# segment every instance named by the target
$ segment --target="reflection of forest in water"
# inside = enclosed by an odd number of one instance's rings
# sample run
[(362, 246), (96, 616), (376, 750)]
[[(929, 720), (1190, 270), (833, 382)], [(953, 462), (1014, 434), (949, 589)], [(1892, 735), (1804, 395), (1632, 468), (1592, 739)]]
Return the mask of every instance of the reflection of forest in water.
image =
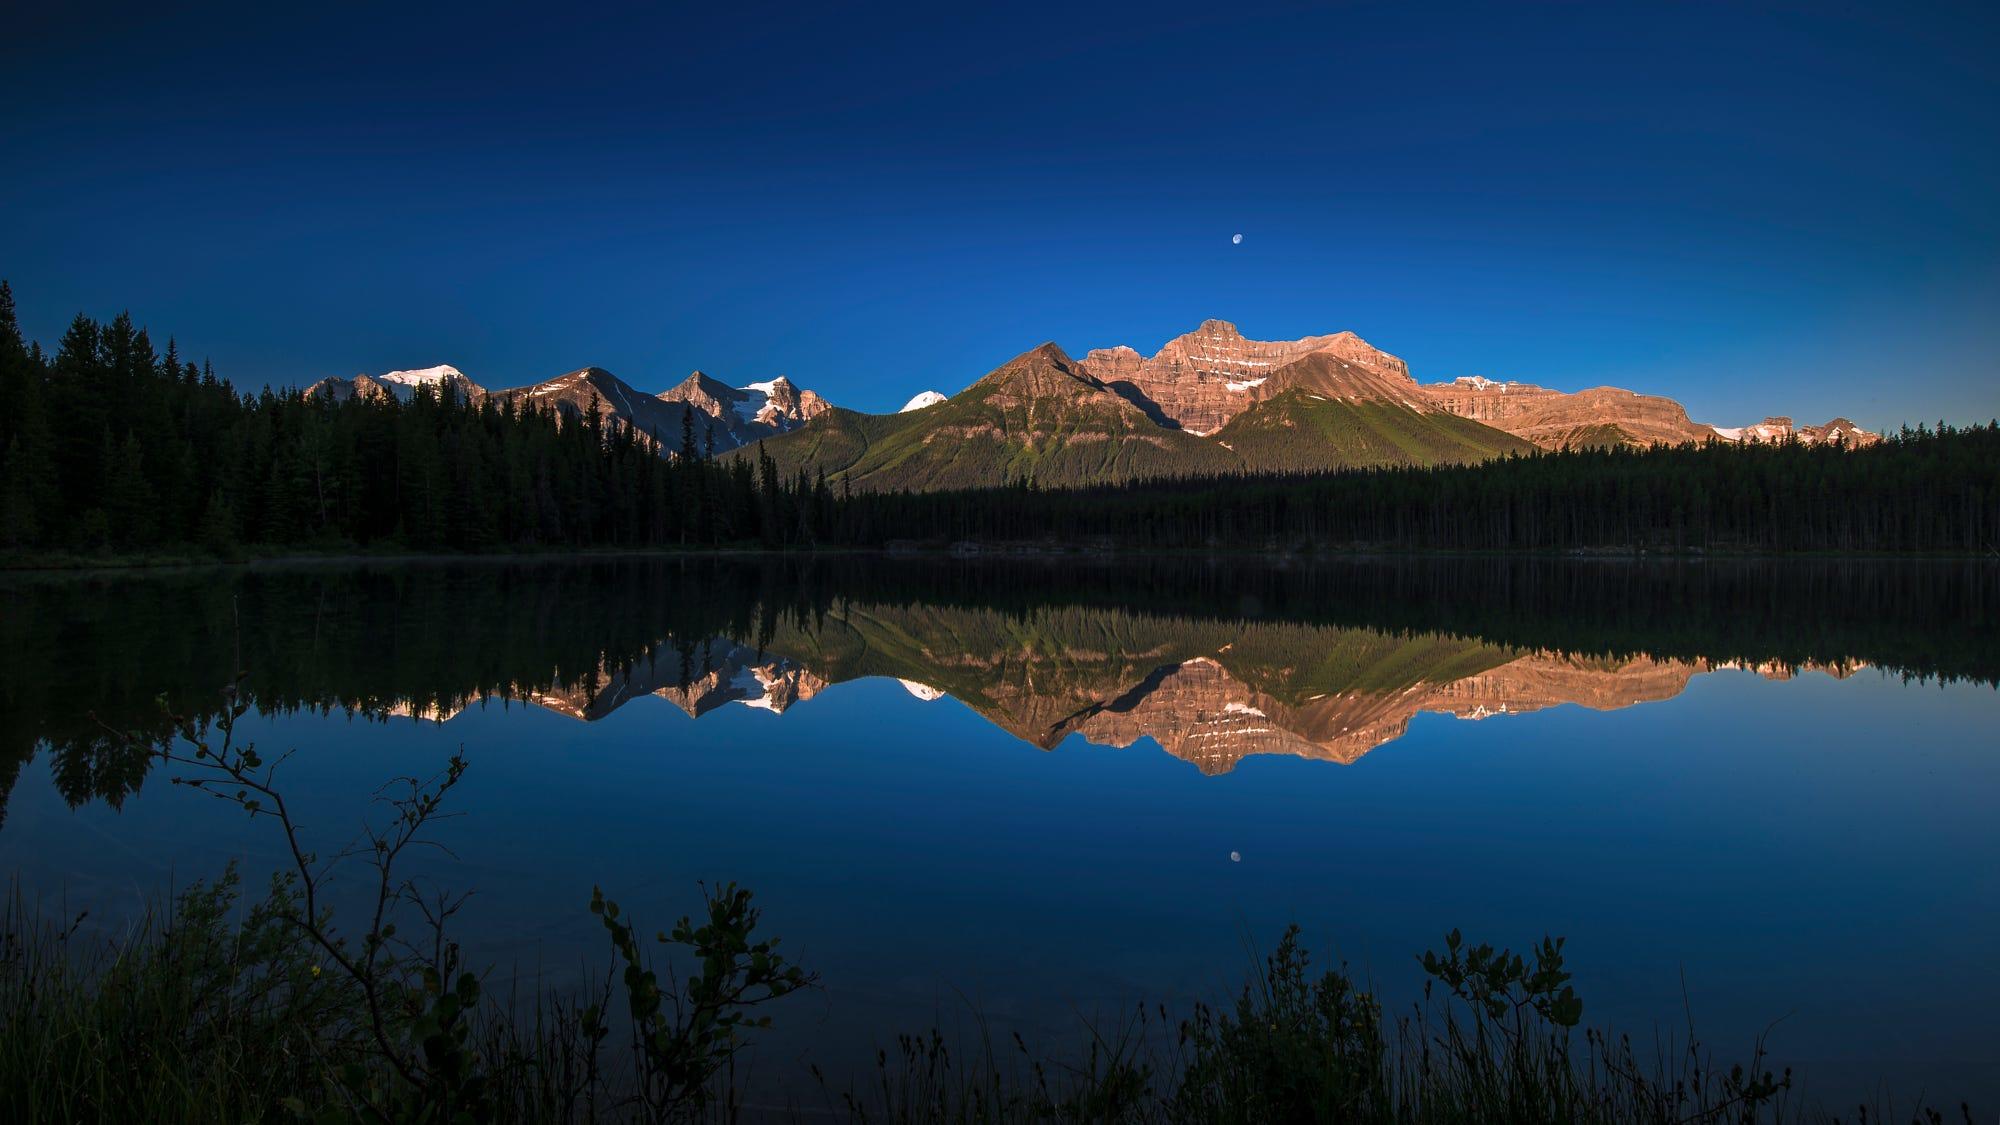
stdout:
[(1073, 733), (1113, 746), (1148, 737), (1209, 773), (1226, 771), (1247, 754), (1280, 753), (1347, 763), (1396, 736), (1421, 711), (1477, 718), (1570, 703), (1605, 709), (1673, 697), (1702, 671), (1746, 666), (1772, 677), (1814, 668), (1842, 676), (1866, 665), (1913, 677), (2000, 683), (2000, 568), (1978, 563), (1712, 561), (1671, 563), (1482, 558), (1349, 560), (1282, 567), (1245, 559), (1080, 562), (658, 557), (583, 561), (294, 566), (122, 576), (13, 577), (0, 587), (5, 719), (0, 726), (0, 786), (41, 750), (67, 798), (118, 800), (141, 784), (147, 765), (104, 730), (161, 731), (160, 699), (187, 713), (209, 710), (236, 668), (259, 709), (446, 718), (479, 698), (510, 697), (593, 720), (642, 695), (660, 695), (695, 716), (731, 702), (782, 710), (831, 684), (868, 676), (895, 677), (921, 698), (947, 693), (1023, 740), (1047, 748)]

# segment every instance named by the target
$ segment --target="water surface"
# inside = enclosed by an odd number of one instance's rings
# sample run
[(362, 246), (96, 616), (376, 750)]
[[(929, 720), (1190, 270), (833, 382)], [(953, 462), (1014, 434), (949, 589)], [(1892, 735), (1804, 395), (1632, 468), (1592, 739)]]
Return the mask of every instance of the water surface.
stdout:
[(239, 667), (255, 709), (247, 725), (264, 751), (296, 749), (283, 774), (308, 828), (329, 847), (351, 837), (375, 788), (394, 774), (431, 771), (461, 745), (473, 763), (425, 876), (476, 891), (460, 931), (476, 961), (561, 984), (603, 957), (587, 898), (594, 883), (654, 924), (690, 909), (697, 879), (733, 879), (755, 888), (772, 931), (827, 984), (784, 1013), (759, 1066), (790, 1074), (802, 1058), (838, 1073), (864, 1064), (895, 1032), (984, 1020), (1053, 1048), (1072, 1042), (1079, 1017), (1108, 1019), (1134, 1001), (1215, 997), (1241, 980), (1247, 954), (1298, 921), (1324, 959), (1343, 958), (1399, 1002), (1415, 995), (1417, 955), (1454, 927), (1502, 945), (1565, 934), (1589, 1019), (1642, 1035), (1692, 1019), (1717, 1050), (1737, 1054), (1759, 1034), (1818, 1091), (1840, 1099), (1887, 1087), (1993, 1102), (2000, 950), (2000, 738), (2000, 575), (1977, 564), (1388, 560), (1286, 566), (1240, 560), (1112, 563), (865, 558), (290, 566), (123, 577), (10, 578), (1, 588), (0, 859), (41, 902), (112, 930), (147, 898), (238, 859), (258, 873), (283, 859), (270, 827), (171, 785), (102, 732), (158, 729), (160, 705), (200, 712)]

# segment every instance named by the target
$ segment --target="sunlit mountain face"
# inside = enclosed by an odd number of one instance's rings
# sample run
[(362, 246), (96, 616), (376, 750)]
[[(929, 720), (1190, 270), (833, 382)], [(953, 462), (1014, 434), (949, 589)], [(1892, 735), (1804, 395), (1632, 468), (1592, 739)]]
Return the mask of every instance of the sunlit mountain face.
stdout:
[(146, 762), (107, 730), (165, 733), (165, 712), (205, 715), (240, 665), (244, 690), (260, 710), (448, 723), (469, 709), (518, 705), (593, 723), (647, 700), (661, 700), (698, 721), (738, 708), (767, 712), (772, 723), (860, 680), (890, 680), (935, 706), (962, 706), (1031, 747), (1052, 751), (1073, 738), (1098, 746), (1152, 748), (1218, 776), (1261, 754), (1345, 765), (1395, 742), (1423, 713), (1471, 721), (1509, 720), (1567, 704), (1604, 712), (1674, 699), (1704, 674), (1745, 668), (1770, 679), (1815, 672), (1843, 679), (1871, 666), (1891, 675), (1992, 682), (1999, 675), (1990, 628), (1994, 573), (1978, 566), (1880, 567), (1862, 563), (1642, 565), (1546, 560), (1350, 562), (1317, 566), (873, 560), (869, 565), (666, 561), (407, 567), (347, 574), (303, 566), (207, 579), (17, 583), (6, 590), (8, 649), (61, 653), (8, 676), (7, 777), (43, 748), (70, 799), (121, 799), (144, 779)]

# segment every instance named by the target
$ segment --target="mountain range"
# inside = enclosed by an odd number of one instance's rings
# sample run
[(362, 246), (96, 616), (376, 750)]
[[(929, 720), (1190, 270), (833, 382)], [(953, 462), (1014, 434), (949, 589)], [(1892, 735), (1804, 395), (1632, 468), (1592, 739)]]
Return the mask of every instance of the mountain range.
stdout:
[(1091, 350), (1077, 360), (1051, 342), (1022, 353), (953, 396), (924, 390), (891, 415), (841, 409), (783, 377), (734, 387), (697, 370), (663, 393), (645, 394), (602, 368), (588, 367), (533, 385), (490, 391), (450, 366), (321, 380), (307, 394), (411, 399), (422, 386), (475, 403), (488, 399), (553, 408), (574, 419), (591, 411), (650, 435), (668, 452), (679, 449), (684, 425), (690, 425), (698, 450), (723, 454), (755, 445), (785, 473), (820, 473), (856, 489), (913, 490), (992, 486), (1028, 479), (1045, 486), (1114, 483), (1150, 477), (1474, 462), (1529, 451), (1717, 441), (1870, 444), (1880, 439), (1841, 417), (1817, 427), (1774, 416), (1752, 425), (1721, 427), (1695, 422), (1674, 399), (1604, 386), (1573, 392), (1470, 376), (1443, 383), (1419, 384), (1404, 361), (1347, 331), (1286, 341), (1252, 341), (1227, 321), (1209, 320), (1147, 356), (1127, 346)]
[(342, 401), (355, 397), (385, 397), (407, 402), (424, 386), (475, 404), (488, 400), (555, 410), (565, 418), (578, 419), (594, 412), (602, 419), (628, 425), (656, 440), (665, 452), (679, 449), (685, 418), (691, 421), (696, 447), (705, 453), (726, 451), (793, 430), (830, 409), (815, 392), (800, 389), (783, 376), (734, 388), (698, 370), (665, 392), (648, 395), (601, 367), (587, 367), (529, 386), (495, 390), (482, 387), (456, 368), (444, 365), (425, 369), (323, 379), (307, 388), (305, 394)]

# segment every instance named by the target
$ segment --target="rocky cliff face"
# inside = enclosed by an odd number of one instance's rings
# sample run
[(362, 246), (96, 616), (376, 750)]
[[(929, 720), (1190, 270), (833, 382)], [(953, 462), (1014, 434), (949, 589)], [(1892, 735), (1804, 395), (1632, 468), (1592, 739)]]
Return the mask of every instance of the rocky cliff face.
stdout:
[[(816, 392), (801, 390), (785, 377), (735, 388), (696, 370), (678, 385), (657, 396), (658, 401), (696, 411), (696, 439), (705, 449), (708, 431), (713, 428), (717, 453), (793, 430), (828, 411), (831, 407)], [(679, 441), (678, 432), (664, 437), (671, 449)]]
[(1258, 341), (1245, 338), (1233, 323), (1210, 319), (1193, 331), (1170, 341), (1149, 359), (1128, 347), (1093, 350), (1078, 364), (1084, 371), (1141, 407), (1157, 422), (1199, 435), (1212, 434), (1248, 407), (1282, 389), (1287, 380), (1272, 378), (1296, 361), (1316, 353), (1341, 364), (1356, 375), (1353, 386), (1394, 402), (1418, 399), (1404, 361), (1374, 348), (1350, 332), (1285, 341)]
[(1882, 440), (1880, 435), (1864, 430), (1846, 418), (1836, 418), (1821, 426), (1807, 425), (1797, 427), (1789, 417), (1773, 416), (1754, 426), (1715, 429), (1723, 439), (1747, 442), (1779, 442), (1794, 440), (1806, 445), (1833, 444), (1857, 448), (1874, 444)]
[(1808, 443), (1830, 441), (1860, 447), (1881, 439), (1841, 418), (1822, 426), (1794, 427), (1790, 418), (1773, 417), (1756, 426), (1725, 428), (1691, 421), (1685, 408), (1673, 399), (1602, 386), (1577, 392), (1560, 392), (1528, 383), (1495, 381), (1479, 377), (1462, 377), (1452, 382), (1421, 387), (1424, 396), (1439, 409), (1489, 425), (1548, 449), (1734, 441), (1781, 441), (1791, 436)]
[(1717, 436), (1714, 428), (1691, 421), (1682, 405), (1670, 399), (1603, 386), (1569, 394), (1529, 384), (1471, 377), (1423, 387), (1423, 394), (1439, 408), (1511, 433), (1545, 449), (1622, 445), (1675, 444), (1708, 440)]
[(630, 426), (641, 436), (657, 440), (665, 451), (677, 448), (685, 405), (665, 403), (630, 386), (605, 369), (590, 366), (534, 385), (492, 392), (494, 396), (513, 403), (518, 409), (556, 410), (565, 420), (581, 420), (594, 413), (608, 425), (615, 423)]

